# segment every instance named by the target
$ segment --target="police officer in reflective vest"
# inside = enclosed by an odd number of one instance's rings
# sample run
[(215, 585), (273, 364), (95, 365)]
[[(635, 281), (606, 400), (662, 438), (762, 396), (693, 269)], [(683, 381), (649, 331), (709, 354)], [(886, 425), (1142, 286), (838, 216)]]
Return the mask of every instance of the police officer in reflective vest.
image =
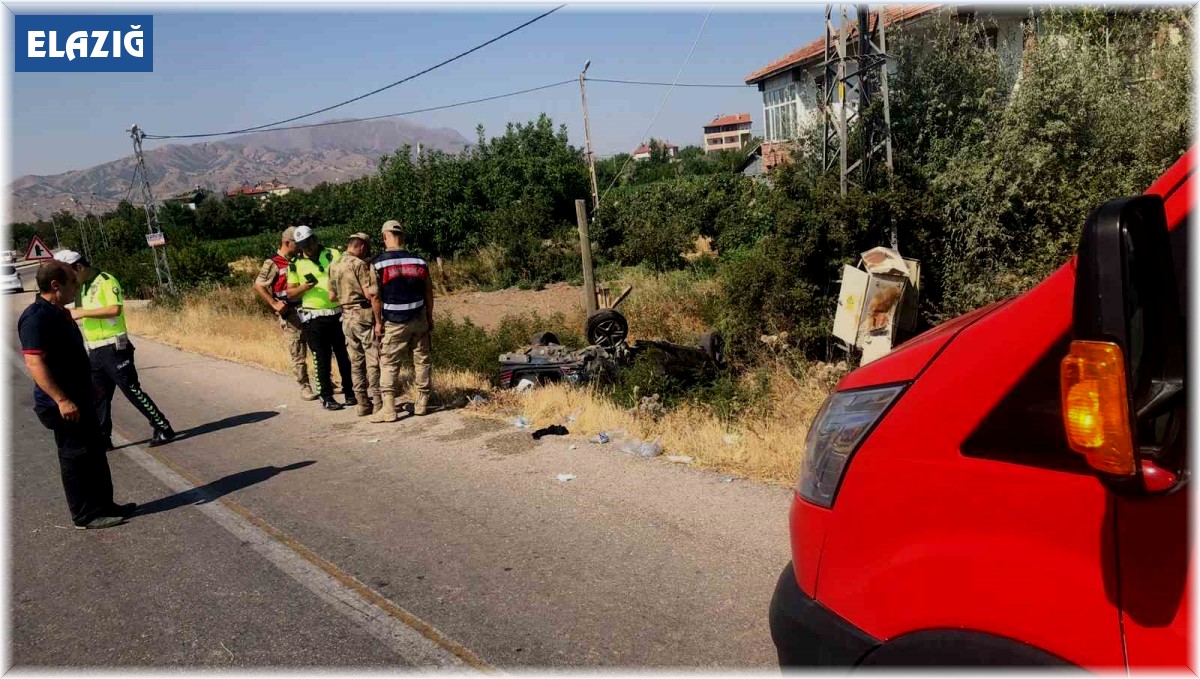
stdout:
[(287, 274), (291, 263), (300, 252), (295, 242), (293, 227), (288, 227), (282, 234), (280, 247), (275, 254), (264, 260), (254, 284), (255, 291), (262, 300), (276, 312), (288, 351), (294, 377), (301, 387), (301, 399), (308, 401), (317, 400), (310, 386), (307, 364), (309, 353), (302, 325), (297, 313), (298, 301), (287, 296)]
[(111, 275), (93, 268), (79, 253), (64, 249), (55, 255), (55, 259), (71, 267), (80, 285), (79, 299), (71, 312), (72, 318), (80, 322), (92, 369), (92, 380), (101, 394), (96, 403), (96, 409), (102, 432), (110, 450), (112, 430), (111, 404), (115, 388), (119, 387), (128, 400), (150, 422), (153, 432), (149, 446), (157, 446), (171, 441), (176, 435), (168, 420), (149, 396), (142, 390), (134, 361), (134, 348), (128, 336), (124, 313), (123, 293), (119, 282)]
[(346, 405), (355, 406), (359, 403), (355, 397), (350, 363), (341, 324), (341, 307), (329, 296), (329, 267), (341, 257), (340, 251), (322, 246), (310, 226), (295, 226), (294, 238), (301, 251), (300, 255), (290, 263), (287, 278), (287, 296), (302, 300), (298, 312), (315, 365), (316, 383), (323, 407), (328, 410), (341, 410), (344, 406), (333, 399), (330, 358), (332, 353), (336, 358)]
[(414, 365), (414, 381), (418, 394), (413, 413), (424, 416), (428, 411), (431, 393), (431, 348), (430, 337), (433, 327), (433, 296), (426, 261), (403, 249), (404, 242), (402, 226), (398, 221), (390, 220), (383, 225), (383, 238), (386, 250), (371, 261), (376, 274), (379, 293), (373, 300), (376, 334), (382, 338), (380, 349), (380, 385), (384, 408), (371, 418), (372, 422), (393, 422), (398, 419), (395, 412), (396, 377), (403, 354), (411, 346)]

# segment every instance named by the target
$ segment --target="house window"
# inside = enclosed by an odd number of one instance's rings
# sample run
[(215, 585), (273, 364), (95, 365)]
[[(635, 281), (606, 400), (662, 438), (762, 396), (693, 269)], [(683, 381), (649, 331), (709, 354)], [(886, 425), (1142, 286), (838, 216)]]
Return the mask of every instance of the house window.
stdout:
[(766, 140), (773, 142), (793, 140), (797, 135), (798, 107), (798, 91), (795, 82), (790, 82), (785, 85), (764, 91), (764, 112), (766, 131)]

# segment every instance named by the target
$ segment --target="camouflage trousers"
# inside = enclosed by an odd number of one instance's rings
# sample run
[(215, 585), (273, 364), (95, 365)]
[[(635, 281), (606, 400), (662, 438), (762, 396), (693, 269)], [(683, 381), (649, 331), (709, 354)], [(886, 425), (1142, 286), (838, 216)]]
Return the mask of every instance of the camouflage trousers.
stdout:
[(428, 322), (423, 312), (420, 316), (404, 323), (385, 322), (383, 336), (379, 352), (381, 365), (380, 376), (380, 388), (382, 393), (398, 396), (396, 382), (402, 359), (408, 350), (412, 350), (414, 369), (414, 383), (420, 396), (427, 400), (432, 391), (431, 378), (431, 346)]
[(374, 319), (371, 309), (344, 308), (342, 315), (342, 328), (351, 365), (352, 382), (359, 389), (367, 392), (374, 403), (378, 403), (380, 394), (380, 362), (379, 349), (374, 334)]
[(308, 349), (306, 338), (295, 309), (291, 309), (279, 317), (280, 325), (285, 343), (287, 347), (293, 376), (296, 382), (303, 386), (310, 385), (307, 359)]

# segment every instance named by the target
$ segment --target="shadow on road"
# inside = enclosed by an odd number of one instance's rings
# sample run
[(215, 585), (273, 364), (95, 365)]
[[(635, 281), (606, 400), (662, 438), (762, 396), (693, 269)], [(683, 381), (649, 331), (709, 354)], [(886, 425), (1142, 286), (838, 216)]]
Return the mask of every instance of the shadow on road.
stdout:
[(225, 495), (270, 479), (280, 473), (300, 469), (316, 463), (312, 459), (291, 464), (283, 467), (268, 466), (247, 470), (226, 476), (199, 487), (156, 500), (139, 506), (134, 516), (142, 516), (170, 510), (185, 506), (204, 504), (214, 501)]
[(258, 411), (228, 417), (201, 425), (179, 432), (177, 440), (187, 439), (206, 434), (247, 424), (251, 424), (263, 421), (275, 417), (280, 413), (273, 411)]

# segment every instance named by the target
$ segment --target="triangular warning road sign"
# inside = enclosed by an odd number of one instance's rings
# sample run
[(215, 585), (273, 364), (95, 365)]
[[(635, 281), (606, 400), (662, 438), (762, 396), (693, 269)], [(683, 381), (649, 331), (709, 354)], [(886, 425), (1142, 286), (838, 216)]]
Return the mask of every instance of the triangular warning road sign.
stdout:
[(33, 260), (41, 260), (52, 259), (53, 255), (50, 250), (40, 238), (41, 237), (35, 235), (31, 241), (23, 258), (28, 261)]

